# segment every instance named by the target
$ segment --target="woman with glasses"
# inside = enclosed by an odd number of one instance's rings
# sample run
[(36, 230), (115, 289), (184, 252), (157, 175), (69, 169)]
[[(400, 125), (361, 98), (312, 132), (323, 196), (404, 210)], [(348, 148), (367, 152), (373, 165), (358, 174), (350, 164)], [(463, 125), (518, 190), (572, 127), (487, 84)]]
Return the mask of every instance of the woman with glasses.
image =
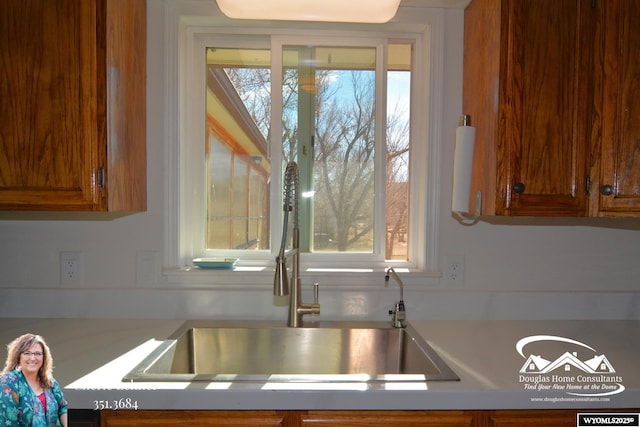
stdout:
[(15, 339), (7, 346), (8, 354), (4, 369), (0, 378), (0, 426), (18, 426), (47, 427), (60, 426), (67, 427), (67, 403), (59, 385), (52, 375), (53, 361), (49, 348), (41, 336), (32, 334), (25, 334)]

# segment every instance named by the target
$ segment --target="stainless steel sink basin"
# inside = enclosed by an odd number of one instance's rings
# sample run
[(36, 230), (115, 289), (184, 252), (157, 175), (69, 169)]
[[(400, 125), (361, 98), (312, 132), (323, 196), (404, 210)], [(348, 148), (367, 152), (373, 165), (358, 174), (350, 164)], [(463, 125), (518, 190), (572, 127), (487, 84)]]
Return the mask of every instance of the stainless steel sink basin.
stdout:
[(410, 324), (406, 329), (396, 329), (383, 322), (360, 322), (325, 324), (321, 327), (290, 328), (278, 326), (215, 327), (195, 322), (187, 322), (123, 378), (128, 381), (262, 381), (278, 377), (285, 380), (324, 381), (352, 381), (355, 374), (367, 381), (387, 381), (390, 375), (400, 375), (410, 380), (435, 380), (454, 381), (459, 379)]

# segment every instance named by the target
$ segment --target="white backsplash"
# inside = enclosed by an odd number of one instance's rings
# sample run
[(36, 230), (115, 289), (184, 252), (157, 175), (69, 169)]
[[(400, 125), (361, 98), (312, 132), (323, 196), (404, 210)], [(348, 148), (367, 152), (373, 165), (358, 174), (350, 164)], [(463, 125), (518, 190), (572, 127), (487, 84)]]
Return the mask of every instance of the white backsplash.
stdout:
[[(189, 290), (164, 289), (148, 290), (43, 290), (0, 289), (0, 317), (57, 318), (151, 318), (174, 319), (272, 319), (286, 321), (288, 306), (284, 300), (275, 301), (270, 289), (260, 288), (253, 291)], [(544, 292), (481, 292), (405, 291), (405, 303), (409, 320), (566, 320), (575, 319), (640, 320), (640, 293), (600, 293), (580, 292), (566, 293)], [(388, 313), (397, 299), (397, 293), (389, 290), (375, 291), (323, 291), (320, 297), (321, 311), (319, 319), (330, 320), (356, 319), (388, 321)], [(313, 297), (305, 294), (305, 301)]]

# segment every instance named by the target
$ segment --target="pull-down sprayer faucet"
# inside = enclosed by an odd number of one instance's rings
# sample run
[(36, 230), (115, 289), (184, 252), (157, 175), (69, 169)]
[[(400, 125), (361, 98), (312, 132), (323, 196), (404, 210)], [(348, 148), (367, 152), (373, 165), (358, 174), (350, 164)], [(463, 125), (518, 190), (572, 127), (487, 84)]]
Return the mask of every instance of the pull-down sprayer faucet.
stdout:
[[(299, 242), (299, 174), (297, 164), (291, 160), (286, 167), (284, 177), (283, 227), (281, 244), (277, 258), (274, 280), (274, 295), (279, 296), (289, 295), (289, 286), (288, 282), (286, 260), (288, 256), (292, 256), (292, 268), (291, 291), (287, 326), (292, 327), (302, 327), (302, 317), (307, 314), (320, 314), (320, 305), (318, 301), (318, 284), (314, 283), (314, 304), (302, 303), (301, 280), (299, 269), (299, 257), (300, 253)], [(292, 250), (285, 254), (289, 213), (293, 212)]]
[(385, 287), (388, 287), (390, 278), (391, 275), (398, 284), (400, 288), (400, 300), (394, 305), (394, 309), (389, 311), (389, 313), (392, 317), (392, 326), (398, 328), (402, 328), (406, 327), (406, 312), (404, 303), (403, 290), (403, 283), (393, 268), (394, 267), (390, 267), (386, 270), (385, 281)]

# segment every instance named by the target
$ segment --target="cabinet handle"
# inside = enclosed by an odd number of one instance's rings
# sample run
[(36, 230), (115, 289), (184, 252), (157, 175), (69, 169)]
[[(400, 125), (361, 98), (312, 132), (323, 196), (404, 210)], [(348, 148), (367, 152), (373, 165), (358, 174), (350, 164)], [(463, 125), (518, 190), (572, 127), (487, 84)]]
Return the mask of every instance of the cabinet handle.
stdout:
[(104, 167), (100, 167), (97, 171), (97, 184), (99, 188), (105, 188), (105, 174)]
[(514, 192), (518, 194), (522, 194), (524, 192), (525, 188), (525, 185), (521, 182), (517, 182), (519, 183), (514, 184), (513, 189)]
[(612, 195), (614, 191), (612, 185), (603, 185), (601, 188), (601, 194), (606, 196), (611, 195)]

